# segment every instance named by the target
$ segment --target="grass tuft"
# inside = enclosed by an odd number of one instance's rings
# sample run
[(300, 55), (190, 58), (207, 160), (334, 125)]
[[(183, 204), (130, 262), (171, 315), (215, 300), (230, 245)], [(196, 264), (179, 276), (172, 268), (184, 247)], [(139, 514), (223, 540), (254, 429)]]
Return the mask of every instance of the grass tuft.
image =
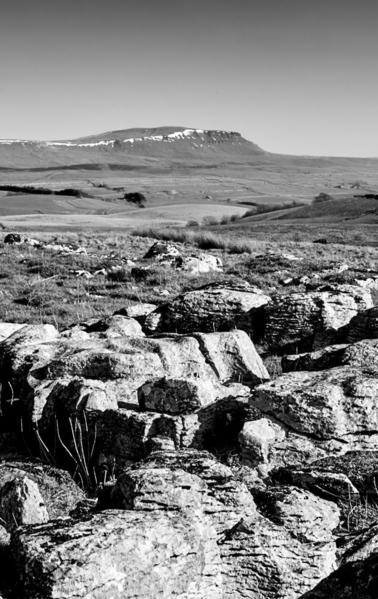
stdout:
[(139, 228), (130, 233), (134, 236), (151, 238), (159, 240), (190, 244), (204, 250), (217, 249), (225, 251), (229, 253), (240, 254), (245, 253), (250, 254), (255, 251), (257, 245), (256, 241), (245, 238), (237, 239), (204, 230), (192, 230), (180, 228)]

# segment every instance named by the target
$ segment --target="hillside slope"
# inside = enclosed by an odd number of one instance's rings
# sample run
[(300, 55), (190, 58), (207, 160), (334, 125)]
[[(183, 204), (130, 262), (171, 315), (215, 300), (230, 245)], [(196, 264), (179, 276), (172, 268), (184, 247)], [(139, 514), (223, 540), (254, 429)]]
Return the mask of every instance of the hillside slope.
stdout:
[(110, 165), (127, 165), (131, 168), (156, 167), (170, 168), (173, 163), (197, 166), (201, 164), (218, 164), (224, 162), (245, 162), (251, 159), (266, 154), (257, 145), (244, 139), (239, 133), (233, 132), (178, 128), (174, 127), (165, 127), (154, 129), (134, 129), (115, 131), (73, 140), (44, 142), (21, 140), (0, 140), (0, 168), (37, 168), (85, 166), (92, 168)]
[(274, 221), (278, 221), (316, 223), (333, 223), (352, 222), (370, 224), (374, 224), (378, 223), (378, 200), (373, 198), (359, 197), (349, 196), (316, 203), (311, 203), (307, 205), (299, 207), (293, 207), (265, 213), (248, 216), (235, 223), (233, 228), (246, 228), (259, 222)]

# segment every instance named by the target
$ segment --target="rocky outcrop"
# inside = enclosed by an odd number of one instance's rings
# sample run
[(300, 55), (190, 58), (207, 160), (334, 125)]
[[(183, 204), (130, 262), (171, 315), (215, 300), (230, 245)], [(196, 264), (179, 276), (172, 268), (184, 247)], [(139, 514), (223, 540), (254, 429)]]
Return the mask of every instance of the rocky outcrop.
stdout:
[(357, 286), (341, 285), (326, 290), (307, 293), (295, 293), (287, 295), (278, 295), (273, 298), (271, 303), (266, 309), (266, 324), (264, 340), (268, 347), (273, 351), (307, 351), (324, 347), (336, 343), (342, 343), (346, 336), (346, 327), (358, 313), (372, 307), (372, 297), (370, 291)]
[(378, 442), (378, 427), (376, 411), (376, 399), (378, 391), (377, 371), (373, 369), (355, 368), (348, 366), (341, 366), (325, 371), (287, 373), (268, 383), (263, 384), (255, 388), (250, 401), (251, 407), (260, 411), (261, 416), (246, 422), (239, 436), (242, 458), (245, 464), (257, 469), (264, 478), (271, 469), (283, 466), (302, 468), (319, 460), (332, 456), (338, 456), (350, 451), (375, 450)]
[(178, 248), (173, 244), (168, 242), (162, 241), (156, 241), (149, 249), (144, 256), (144, 260), (153, 259), (160, 262), (164, 262), (174, 260), (180, 256), (180, 252)]
[(219, 258), (210, 254), (201, 253), (196, 255), (183, 255), (177, 247), (169, 242), (157, 241), (148, 250), (144, 257), (145, 260), (152, 260), (159, 264), (179, 269), (193, 275), (203, 274), (211, 272), (222, 272), (223, 269), (222, 262)]
[[(360, 539), (360, 547), (344, 542), (337, 552), (334, 530), (348, 519), (345, 506), (353, 502), (370, 501), (376, 485), (378, 434), (376, 407), (378, 388), (376, 339), (344, 342), (351, 314), (370, 302), (364, 290), (344, 286), (310, 293), (305, 304), (301, 293), (282, 298), (282, 307), (248, 285), (235, 287), (213, 285), (182, 295), (153, 313), (143, 310), (136, 320), (126, 313), (83, 323), (60, 333), (47, 325), (21, 327), (0, 340), (1, 428), (0, 449), (21, 421), (25, 442), (46, 457), (71, 466), (75, 479), (90, 489), (101, 486), (97, 511), (90, 510), (79, 488), (61, 471), (27, 461), (0, 462), (0, 517), (12, 535), (11, 546), (20, 586), (18, 596), (39, 599), (58, 597), (202, 599), (301, 599), (337, 569), (368, 560), (377, 548), (376, 532)], [(272, 381), (249, 336), (258, 338), (263, 329), (265, 310), (268, 314), (266, 347), (289, 348), (293, 339), (316, 350), (283, 359), (285, 373)], [(146, 336), (148, 319), (153, 316), (168, 324), (166, 333)], [(344, 343), (322, 348), (331, 339)], [(236, 319), (243, 330), (233, 329)]]
[(224, 331), (236, 328), (247, 331), (254, 340), (261, 336), (263, 327), (262, 314), (262, 309), (271, 299), (260, 290), (247, 284), (226, 284), (221, 283), (208, 285), (181, 295), (175, 298), (169, 303), (158, 309), (159, 319), (158, 325), (154, 321), (154, 312), (146, 318), (145, 328), (157, 326), (160, 331), (184, 333)]
[(214, 533), (204, 522), (173, 512), (108, 511), (91, 516), (84, 521), (64, 520), (24, 529), (18, 529), (13, 538), (11, 549), (20, 574), (21, 595), (30, 599), (46, 599), (69, 597), (100, 599), (107, 597), (117, 599), (140, 597), (144, 599), (155, 599), (161, 597), (183, 599), (222, 599), (219, 554)]
[(206, 515), (220, 535), (237, 524), (244, 517), (252, 517), (256, 512), (254, 501), (246, 486), (235, 479), (230, 468), (218, 462), (209, 453), (192, 450), (186, 450), (175, 452), (152, 452), (145, 462), (127, 469), (118, 479), (111, 496), (111, 507), (144, 510), (182, 510), (187, 512), (193, 510)]
[(297, 372), (285, 374), (272, 382), (263, 384), (256, 388), (252, 403), (264, 413), (268, 414), (297, 432), (320, 441), (325, 441), (335, 439), (343, 443), (362, 445), (376, 442), (378, 427), (376, 408), (376, 399), (378, 392), (378, 376), (345, 366), (322, 372)]
[[(209, 446), (221, 439), (228, 443), (236, 443), (237, 435), (245, 419), (253, 416), (248, 404), (249, 388), (263, 381), (269, 380), (269, 376), (248, 335), (242, 331), (235, 331), (188, 336), (174, 335), (146, 337), (141, 333), (139, 323), (129, 318), (120, 315), (100, 321), (84, 323), (59, 334), (55, 329), (25, 327), (0, 344), (3, 390), (2, 404), (12, 422), (12, 415), (23, 418), (25, 431), (32, 436), (37, 429), (47, 447), (56, 446), (56, 439), (66, 467), (72, 467), (73, 458), (83, 461), (76, 447), (78, 438), (85, 437), (85, 445), (96, 445), (90, 456), (96, 463), (105, 456), (121, 465), (130, 459), (139, 459), (147, 453), (154, 437), (164, 437), (171, 440), (176, 448)], [(36, 449), (41, 444), (37, 437)]]
[(297, 489), (289, 488), (271, 500), (271, 512), (262, 515), (257, 512), (255, 504), (245, 485), (234, 477), (231, 469), (217, 462), (210, 454), (189, 450), (177, 452), (154, 452), (142, 463), (127, 469), (120, 477), (108, 501), (112, 507), (131, 509), (145, 513), (167, 512), (171, 511), (201, 515), (216, 532), (222, 583), (222, 599), (238, 599), (246, 596), (262, 599), (294, 599), (316, 584), (316, 580), (335, 567), (335, 545), (330, 531), (338, 525), (338, 510), (336, 506)]
[(332, 542), (332, 531), (339, 525), (339, 510), (333, 502), (320, 499), (309, 492), (292, 486), (284, 487), (271, 486), (256, 496), (256, 502), (261, 512), (270, 520), (277, 524), (282, 525), (291, 532), (292, 536), (302, 541), (319, 542)]

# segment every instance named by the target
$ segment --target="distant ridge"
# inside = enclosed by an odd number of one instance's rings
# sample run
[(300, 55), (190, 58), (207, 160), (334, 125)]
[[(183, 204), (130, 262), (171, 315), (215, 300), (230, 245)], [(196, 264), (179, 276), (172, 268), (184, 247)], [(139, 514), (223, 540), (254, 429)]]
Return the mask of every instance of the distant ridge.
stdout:
[(43, 164), (46, 167), (63, 167), (84, 164), (110, 165), (115, 164), (146, 167), (152, 162), (157, 166), (159, 162), (166, 168), (172, 160), (185, 164), (198, 163), (208, 163), (215, 164), (240, 161), (244, 163), (252, 158), (266, 154), (259, 146), (243, 138), (240, 133), (233, 131), (211, 130), (168, 126), (153, 128), (137, 128), (113, 131), (69, 140), (59, 140), (43, 141), (0, 139), (0, 168), (37, 168)]
[(123, 143), (130, 144), (155, 142), (172, 143), (180, 141), (188, 141), (200, 147), (206, 144), (221, 143), (229, 143), (249, 144), (254, 147), (256, 151), (264, 152), (257, 145), (244, 139), (240, 133), (234, 131), (214, 130), (208, 130), (180, 127), (160, 127), (158, 128), (137, 128), (105, 132), (100, 134), (67, 140), (35, 141), (36, 140), (6, 139), (0, 139), (0, 144), (4, 145), (23, 144), (33, 144), (34, 146), (75, 147), (118, 146)]

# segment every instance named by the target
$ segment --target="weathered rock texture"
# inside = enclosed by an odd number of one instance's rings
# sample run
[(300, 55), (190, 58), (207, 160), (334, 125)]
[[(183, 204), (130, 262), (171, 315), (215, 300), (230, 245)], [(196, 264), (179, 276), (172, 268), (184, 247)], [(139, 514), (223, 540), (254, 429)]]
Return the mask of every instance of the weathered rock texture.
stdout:
[(246, 422), (239, 436), (243, 461), (253, 468), (258, 468), (263, 478), (273, 468), (282, 466), (303, 467), (330, 456), (337, 456), (350, 451), (375, 450), (378, 442), (378, 426), (376, 404), (378, 393), (377, 369), (344, 365), (324, 371), (298, 371), (285, 374), (270, 382), (260, 385), (254, 389), (250, 401), (251, 406), (263, 415)]
[(219, 257), (203, 253), (187, 256), (182, 254), (178, 248), (173, 244), (162, 241), (156, 241), (149, 249), (143, 259), (152, 260), (162, 265), (179, 269), (194, 275), (212, 272), (223, 272), (222, 263)]
[(20, 571), (23, 596), (29, 599), (53, 599), (73, 597), (87, 599), (128, 599), (139, 597), (145, 599), (167, 598), (188, 599), (222, 599), (219, 554), (214, 533), (205, 523), (174, 512), (108, 511), (93, 516), (85, 521), (63, 520), (27, 529), (19, 529), (14, 536), (12, 543), (12, 552)]
[(264, 340), (271, 350), (284, 350), (307, 351), (320, 348), (333, 343), (342, 343), (346, 335), (346, 327), (357, 313), (372, 307), (372, 299), (370, 291), (357, 286), (342, 285), (329, 290), (306, 293), (295, 293), (284, 296), (280, 295), (275, 296), (270, 304), (266, 309), (266, 323)]
[(255, 504), (245, 485), (235, 479), (230, 469), (219, 463), (207, 453), (189, 450), (178, 452), (154, 452), (142, 463), (126, 470), (119, 479), (109, 500), (113, 506), (150, 513), (176, 511), (186, 514), (195, 513), (206, 520), (216, 531), (219, 552), (223, 599), (240, 599), (246, 596), (256, 599), (267, 598), (294, 599), (316, 584), (316, 580), (335, 569), (335, 545), (330, 531), (338, 525), (338, 510), (335, 505), (293, 488), (289, 488), (272, 502), (272, 513), (262, 516), (256, 512)]
[(49, 448), (57, 437), (60, 451), (68, 460), (64, 445), (73, 453), (79, 436), (85, 436), (84, 446), (95, 444), (93, 455), (94, 465), (105, 456), (109, 462), (123, 464), (130, 459), (139, 459), (149, 451), (149, 443), (155, 437), (164, 437), (172, 440), (176, 448), (209, 446), (218, 439), (235, 442), (244, 420), (253, 416), (248, 404), (249, 388), (270, 378), (248, 335), (242, 330), (189, 336), (171, 335), (148, 338), (143, 335), (137, 322), (119, 315), (111, 318), (74, 327), (60, 334), (52, 326), (25, 327), (0, 344), (1, 381), (3, 386), (2, 404), (10, 423), (22, 415), (25, 431), (37, 430)]
[[(237, 328), (247, 331), (255, 341), (261, 336), (263, 324), (262, 309), (270, 300), (262, 291), (247, 284), (212, 284), (180, 295), (158, 310), (159, 318), (158, 327), (160, 331), (185, 333), (223, 331)], [(154, 312), (146, 318), (145, 326), (151, 330), (154, 325)]]
[(322, 441), (336, 439), (345, 443), (368, 444), (377, 441), (374, 436), (378, 430), (376, 403), (378, 391), (378, 375), (369, 372), (364, 374), (361, 370), (345, 366), (323, 372), (297, 372), (285, 374), (274, 381), (260, 385), (256, 389), (252, 401), (263, 413), (268, 414), (297, 432)]

